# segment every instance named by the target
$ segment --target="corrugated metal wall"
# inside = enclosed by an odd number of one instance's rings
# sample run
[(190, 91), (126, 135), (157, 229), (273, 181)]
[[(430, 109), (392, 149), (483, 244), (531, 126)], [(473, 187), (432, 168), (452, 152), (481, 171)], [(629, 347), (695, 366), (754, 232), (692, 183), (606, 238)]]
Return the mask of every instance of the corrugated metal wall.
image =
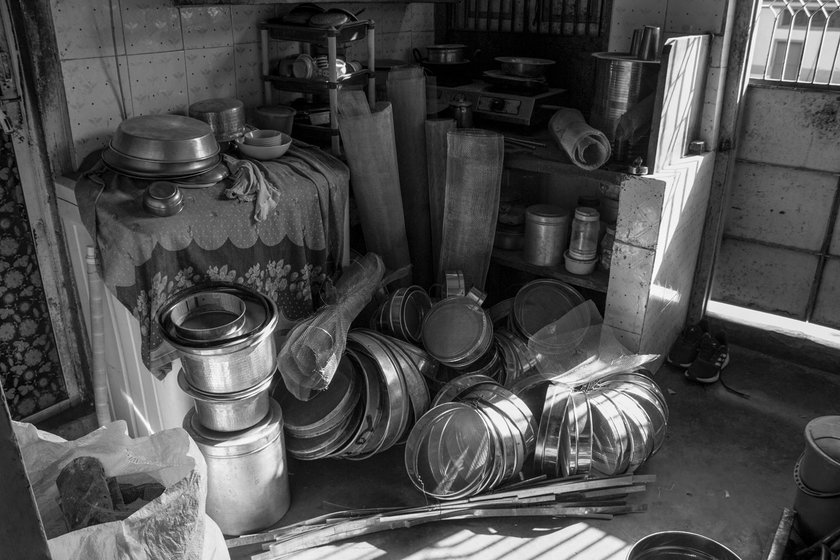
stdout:
[(715, 273), (711, 299), (840, 329), (840, 228), (837, 223), (840, 200), (840, 89), (805, 89), (756, 83), (749, 87), (745, 101), (743, 124), (738, 144), (738, 156), (722, 243)]

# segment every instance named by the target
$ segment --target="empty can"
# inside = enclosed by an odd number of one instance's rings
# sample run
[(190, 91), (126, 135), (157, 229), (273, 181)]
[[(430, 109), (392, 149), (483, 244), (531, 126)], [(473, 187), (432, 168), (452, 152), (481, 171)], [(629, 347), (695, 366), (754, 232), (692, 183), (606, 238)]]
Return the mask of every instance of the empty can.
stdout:
[(525, 231), (523, 253), (523, 259), (532, 264), (540, 266), (555, 266), (560, 263), (567, 244), (570, 213), (567, 209), (558, 206), (543, 204), (529, 206), (526, 211)]

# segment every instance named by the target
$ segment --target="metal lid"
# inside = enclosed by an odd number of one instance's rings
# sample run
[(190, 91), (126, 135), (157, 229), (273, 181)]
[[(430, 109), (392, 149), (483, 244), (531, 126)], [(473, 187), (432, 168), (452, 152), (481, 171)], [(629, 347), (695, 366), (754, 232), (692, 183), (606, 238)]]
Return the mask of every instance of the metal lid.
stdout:
[(274, 441), (282, 434), (283, 426), (283, 417), (281, 407), (275, 400), (271, 398), (269, 414), (255, 425), (248, 429), (235, 432), (220, 432), (208, 429), (199, 423), (195, 409), (191, 409), (185, 416), (182, 426), (195, 441), (204, 456), (225, 457), (231, 457), (250, 454), (259, 451)]
[(482, 346), (485, 338), (492, 335), (489, 318), (482, 308), (467, 297), (451, 297), (436, 303), (427, 314), (422, 327), (422, 339), (424, 347), (433, 357), (444, 362), (457, 361), (468, 356)]
[(578, 207), (575, 211), (575, 219), (582, 221), (598, 221), (600, 218), (600, 213), (596, 209), (589, 207)]
[(533, 222), (549, 224), (561, 224), (567, 222), (569, 218), (569, 210), (559, 206), (543, 204), (529, 206), (526, 210), (526, 219)]

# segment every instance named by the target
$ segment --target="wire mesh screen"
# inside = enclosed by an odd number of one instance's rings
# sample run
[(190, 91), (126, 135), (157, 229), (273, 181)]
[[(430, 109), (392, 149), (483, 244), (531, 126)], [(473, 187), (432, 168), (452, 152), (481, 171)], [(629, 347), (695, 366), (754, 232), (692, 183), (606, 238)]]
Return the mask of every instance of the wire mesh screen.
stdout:
[(606, 0), (459, 0), (453, 7), (453, 12), (450, 21), (450, 29), (466, 31), (493, 31), (561, 36), (579, 36), (598, 37), (604, 33)]
[(762, 0), (753, 39), (754, 45), (751, 78), (802, 84), (840, 85), (840, 61), (837, 56), (840, 51), (840, 0)]

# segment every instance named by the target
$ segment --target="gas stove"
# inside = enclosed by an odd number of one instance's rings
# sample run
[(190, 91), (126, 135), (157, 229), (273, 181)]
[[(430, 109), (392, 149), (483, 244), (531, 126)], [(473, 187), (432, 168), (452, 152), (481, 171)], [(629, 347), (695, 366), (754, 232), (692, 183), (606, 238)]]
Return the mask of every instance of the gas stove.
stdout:
[(491, 84), (480, 80), (463, 85), (455, 86), (436, 86), (436, 98), (438, 113), (445, 113), (452, 101), (463, 100), (471, 102), (474, 116), (479, 120), (484, 119), (504, 123), (528, 127), (543, 123), (551, 115), (550, 106), (541, 111), (542, 105), (555, 106), (561, 104), (563, 93), (567, 90), (542, 86), (538, 87), (516, 88)]

